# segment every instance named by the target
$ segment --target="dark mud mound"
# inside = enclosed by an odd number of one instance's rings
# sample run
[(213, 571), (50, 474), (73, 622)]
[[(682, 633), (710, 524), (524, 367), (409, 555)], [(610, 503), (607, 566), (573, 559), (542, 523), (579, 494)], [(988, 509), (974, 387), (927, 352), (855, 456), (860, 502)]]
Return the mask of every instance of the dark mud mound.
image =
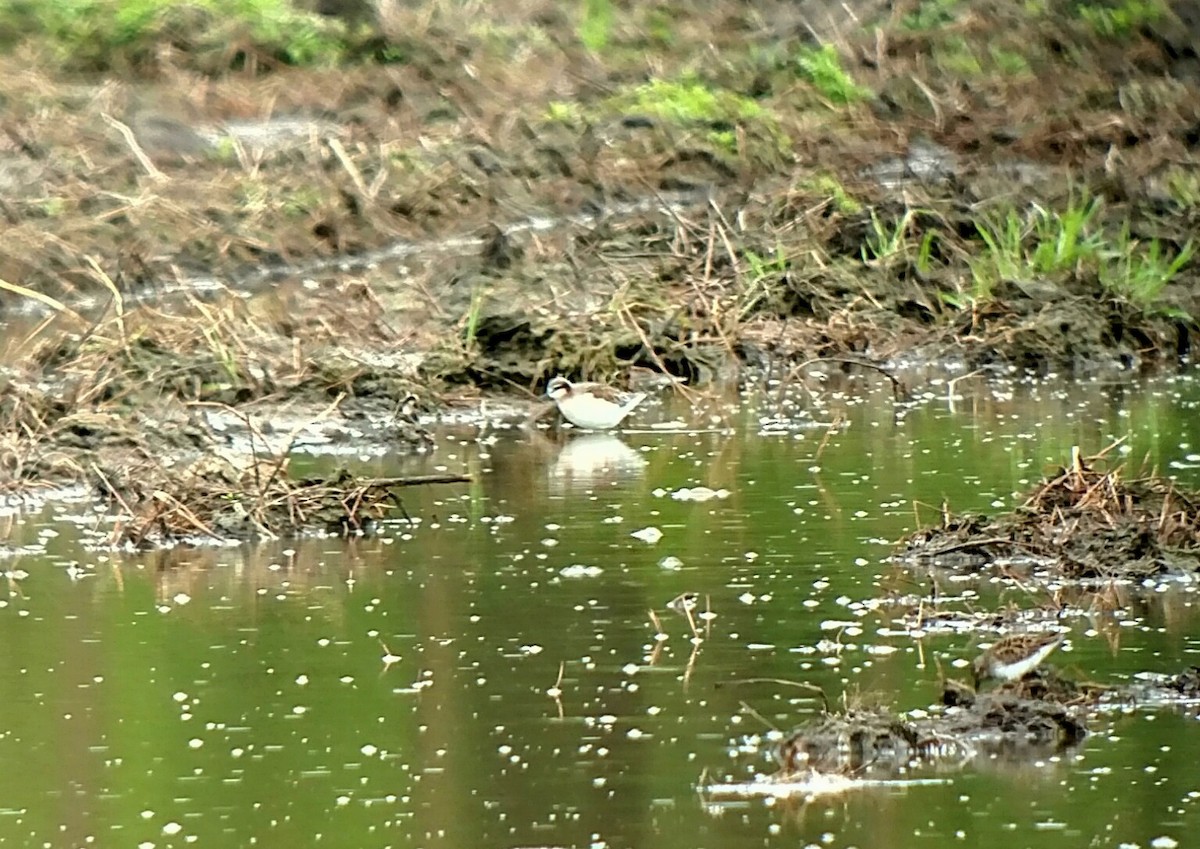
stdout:
[(456, 364), (439, 359), (434, 370), (438, 377), (450, 384), (463, 381), (482, 387), (508, 389), (513, 386), (530, 387), (544, 383), (552, 375), (590, 376), (622, 373), (631, 367), (649, 369), (696, 383), (709, 383), (730, 352), (688, 339), (676, 323), (626, 314), (591, 316), (585, 321), (530, 319), (521, 311), (494, 314), (481, 322), (469, 357)]
[(777, 747), (776, 756), (781, 765), (781, 775), (786, 776), (811, 770), (826, 774), (891, 775), (917, 762), (948, 761), (960, 763), (970, 758), (970, 750), (963, 740), (943, 734), (936, 728), (875, 712), (853, 712), (841, 715), (831, 715), (796, 729)]
[(1011, 694), (991, 694), (948, 709), (943, 714), (919, 720), (900, 718), (880, 712), (852, 712), (840, 715), (829, 715), (795, 730), (779, 745), (776, 756), (781, 765), (780, 778), (808, 771), (864, 777), (895, 776), (918, 768), (935, 769), (958, 768), (982, 756), (1039, 757), (1080, 743), (1088, 733), (1081, 711), (1053, 701), (1025, 698)]
[(1190, 666), (1186, 671), (1170, 677), (1163, 685), (1186, 698), (1193, 699), (1200, 699), (1200, 666)]
[(965, 735), (977, 746), (992, 753), (1018, 753), (1025, 747), (1049, 748), (1056, 750), (1082, 742), (1088, 733), (1084, 719), (1069, 707), (1051, 699), (1033, 697), (1028, 698), (1006, 692), (980, 695), (971, 706), (948, 717), (948, 725), (951, 732)]
[(970, 516), (946, 519), (940, 526), (920, 530), (905, 542), (900, 557), (963, 572), (1030, 568), (1036, 572), (1071, 579), (1114, 578), (1139, 579), (1156, 576), (1193, 574), (1200, 570), (1200, 494), (1181, 489), (1173, 482), (1154, 475), (1129, 476), (1120, 464), (1111, 464), (1102, 456), (1085, 460), (1076, 454), (1071, 464), (1037, 487), (1018, 510), (1001, 517)]

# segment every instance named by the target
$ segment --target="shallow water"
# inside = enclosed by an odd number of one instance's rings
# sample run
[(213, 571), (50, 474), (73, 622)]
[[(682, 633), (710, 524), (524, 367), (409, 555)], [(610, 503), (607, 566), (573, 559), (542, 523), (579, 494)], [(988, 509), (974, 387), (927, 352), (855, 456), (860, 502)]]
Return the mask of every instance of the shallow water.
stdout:
[[(1133, 391), (1092, 383), (1017, 388), (963, 380), (956, 399), (944, 384), (913, 406), (896, 406), (889, 388), (867, 378), (844, 395), (752, 393), (741, 407), (722, 397), (644, 410), (633, 433), (556, 441), (511, 430), (446, 432), (431, 457), (362, 459), (358, 470), (385, 474), (468, 470), (474, 482), (408, 492), (405, 506), (418, 523), (388, 522), (378, 537), (118, 556), (88, 548), (108, 527), (84, 504), (53, 504), (38, 518), (13, 510), (2, 522), (8, 589), (0, 615), (0, 691), (6, 696), (0, 748), (0, 840), (18, 845), (441, 847), (514, 846), (934, 846), (1170, 845), (1200, 827), (1197, 722), (1178, 710), (1137, 709), (1096, 720), (1083, 748), (1037, 762), (985, 763), (819, 799), (724, 798), (700, 790), (774, 770), (770, 754), (745, 745), (747, 737), (794, 726), (820, 711), (812, 693), (773, 679), (815, 683), (838, 705), (844, 695), (905, 712), (937, 701), (939, 673), (967, 679), (962, 663), (978, 652), (970, 637), (909, 637), (872, 599), (928, 591), (928, 579), (887, 562), (894, 540), (935, 519), (943, 502), (955, 511), (1004, 509), (1078, 445), (1088, 454), (1126, 436), (1118, 451), (1200, 486), (1199, 390), (1190, 379), (1164, 380)], [(1075, 622), (1057, 666), (1091, 680), (1118, 682), (1139, 671), (1178, 672), (1200, 653), (1195, 596), (1183, 587), (1123, 589), (1123, 608)], [(1037, 606), (1045, 595), (1011, 586), (981, 585), (972, 607)], [(699, 594), (698, 638), (667, 602), (685, 592)], [(686, 414), (689, 431), (650, 428)]]

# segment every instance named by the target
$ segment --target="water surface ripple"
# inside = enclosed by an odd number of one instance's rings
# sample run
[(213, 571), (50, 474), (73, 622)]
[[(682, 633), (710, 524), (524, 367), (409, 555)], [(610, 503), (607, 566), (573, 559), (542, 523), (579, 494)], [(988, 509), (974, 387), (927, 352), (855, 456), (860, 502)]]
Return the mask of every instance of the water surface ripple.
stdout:
[[(774, 728), (787, 730), (821, 710), (812, 693), (771, 679), (814, 683), (834, 701), (881, 705), (895, 712), (924, 710), (937, 700), (939, 674), (966, 678), (972, 637), (912, 637), (895, 629), (881, 597), (929, 591), (928, 580), (887, 562), (894, 540), (950, 510), (1004, 510), (1076, 445), (1092, 452), (1126, 436), (1122, 449), (1193, 486), (1200, 484), (1199, 391), (1189, 377), (1118, 391), (1094, 384), (1022, 386), (943, 385), (912, 406), (897, 408), (885, 386), (785, 398), (760, 389), (739, 405), (713, 398), (694, 411), (648, 404), (631, 433), (554, 439), (507, 430), (480, 442), (469, 428), (444, 432), (430, 457), (361, 459), (368, 473), (471, 471), (474, 482), (406, 494), (415, 523), (389, 522), (378, 537), (119, 555), (89, 547), (105, 523), (87, 503), (53, 503), (38, 514), (13, 505), (4, 510), (0, 558), (8, 580), (0, 616), (6, 720), (0, 733), (0, 840), (16, 845), (447, 847), (945, 846), (1171, 845), (1199, 828), (1196, 721), (1179, 711), (1140, 709), (1100, 720), (1084, 748), (1042, 760), (971, 764), (931, 782), (864, 787), (830, 798), (721, 800), (698, 789), (773, 771), (769, 752), (751, 745)], [(1195, 598), (1188, 589), (1130, 589), (1118, 607), (1076, 624), (1058, 665), (1093, 680), (1119, 682), (1140, 671), (1176, 672), (1198, 658)], [(972, 585), (976, 607), (1038, 604), (1016, 587)], [(684, 592), (697, 594), (691, 622), (667, 604)], [(686, 430), (651, 427), (686, 414)]]

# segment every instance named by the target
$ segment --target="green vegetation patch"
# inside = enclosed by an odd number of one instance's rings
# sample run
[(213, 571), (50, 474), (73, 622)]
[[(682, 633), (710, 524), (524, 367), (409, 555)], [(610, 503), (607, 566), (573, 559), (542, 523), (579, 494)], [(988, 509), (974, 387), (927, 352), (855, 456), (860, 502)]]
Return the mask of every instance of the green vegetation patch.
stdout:
[(857, 214), (862, 210), (863, 206), (837, 177), (832, 174), (820, 174), (802, 179), (794, 186), (797, 190), (826, 197), (836, 212), (843, 214)]
[(953, 22), (961, 5), (961, 0), (924, 0), (914, 10), (904, 15), (901, 21), (901, 26), (906, 29), (914, 31), (923, 31), (938, 28)]
[(846, 70), (842, 68), (840, 58), (835, 48), (828, 44), (818, 48), (803, 48), (798, 54), (797, 65), (801, 75), (811, 83), (825, 99), (835, 104), (848, 104), (866, 99), (872, 95), (870, 90), (857, 84)]
[(1164, 179), (1167, 192), (1172, 201), (1185, 209), (1192, 209), (1200, 207), (1200, 175), (1194, 167), (1174, 165), (1167, 169)]
[(775, 116), (752, 98), (711, 85), (689, 76), (679, 80), (655, 79), (623, 89), (594, 107), (586, 107), (575, 102), (555, 101), (547, 105), (545, 116), (548, 121), (567, 124), (604, 120), (615, 115), (633, 115), (659, 119), (666, 123), (681, 126), (697, 126), (707, 129), (706, 137), (713, 147), (725, 153), (737, 154), (742, 140), (739, 128), (758, 130), (757, 135), (767, 138), (775, 149), (786, 147), (787, 139), (779, 129)]
[(186, 3), (170, 0), (15, 0), (0, 8), (0, 46), (11, 47), (28, 40), (45, 42), (56, 52), (65, 68), (79, 70), (100, 70), (122, 65), (137, 65), (152, 58), (158, 46), (169, 45), (183, 52), (218, 52), (229, 61), (250, 51), (289, 65), (332, 65), (343, 59), (348, 45), (348, 32), (342, 22), (296, 9), (289, 0), (196, 0)]
[(1106, 289), (1146, 309), (1183, 318), (1190, 318), (1176, 309), (1166, 307), (1162, 302), (1164, 290), (1191, 261), (1195, 253), (1195, 244), (1190, 239), (1173, 257), (1156, 238), (1144, 243), (1131, 237), (1128, 223), (1122, 229), (1109, 261), (1100, 265), (1100, 281)]
[(655, 79), (635, 87), (631, 90), (617, 96), (616, 101), (628, 111), (659, 117), (677, 123), (744, 122), (763, 119), (767, 113), (756, 101), (735, 93), (711, 87), (694, 79), (675, 81)]
[(598, 52), (607, 46), (615, 23), (615, 11), (611, 0), (583, 0), (583, 17), (579, 25), (578, 34), (581, 42), (590, 50)]
[(970, 44), (966, 39), (957, 37), (946, 39), (934, 48), (933, 52), (937, 67), (953, 77), (972, 79), (994, 74), (1005, 77), (1028, 76), (1031, 71), (1029, 62), (1020, 52), (997, 45), (983, 47)]
[(1085, 196), (1071, 201), (1063, 211), (1035, 207), (1025, 213), (1014, 210), (976, 223), (984, 248), (971, 262), (975, 299), (988, 299), (997, 282), (1031, 283), (1043, 288), (1078, 280), (1097, 280), (1107, 295), (1129, 301), (1150, 312), (1164, 312), (1162, 301), (1166, 287), (1191, 263), (1196, 245), (1190, 240), (1174, 251), (1157, 239), (1142, 240), (1133, 236), (1127, 220), (1115, 234), (1105, 230), (1101, 218), (1102, 202)]
[(979, 221), (976, 226), (986, 249), (971, 264), (976, 297), (985, 298), (989, 296), (995, 283), (1002, 281), (1038, 281), (1078, 272), (1081, 264), (1098, 262), (1104, 242), (1095, 225), (1100, 206), (1099, 200), (1084, 199), (1072, 203), (1062, 212), (1035, 207), (1028, 215), (1011, 209), (1003, 215)]
[(1076, 14), (1098, 34), (1110, 38), (1117, 38), (1129, 35), (1143, 25), (1151, 24), (1163, 18), (1167, 11), (1161, 0), (1122, 0), (1114, 3), (1099, 2), (1078, 4), (1075, 8)]

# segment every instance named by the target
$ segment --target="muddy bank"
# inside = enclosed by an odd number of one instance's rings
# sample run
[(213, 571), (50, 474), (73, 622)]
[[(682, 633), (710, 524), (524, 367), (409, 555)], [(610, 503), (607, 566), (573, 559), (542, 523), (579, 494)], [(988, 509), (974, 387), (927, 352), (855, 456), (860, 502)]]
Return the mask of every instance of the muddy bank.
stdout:
[(7, 108), (0, 145), (0, 185), (9, 238), (0, 247), (3, 467), (12, 482), (79, 472), (95, 459), (72, 451), (97, 441), (158, 454), (204, 449), (189, 404), (305, 404), (312, 411), (343, 395), (347, 415), (389, 415), (411, 393), (431, 409), (486, 392), (528, 401), (553, 373), (626, 382), (633, 366), (701, 383), (753, 366), (784, 367), (821, 358), (888, 369), (896, 363), (936, 360), (969, 370), (1042, 372), (1173, 367), (1190, 356), (1200, 293), (1190, 243), (1200, 190), (1193, 169), (1199, 113), (1191, 20), (1157, 7), (1131, 22), (1062, 2), (998, 11), (985, 3), (921, 4), (904, 13), (868, 1), (831, 12), (825, 3), (646, 3), (599, 20), (554, 4), (496, 4), (471, 13), (446, 5), (357, 16), (332, 68), (258, 42), (257, 30), (245, 30), (228, 53), (213, 50), (206, 16), (187, 40), (169, 25), (140, 34), (137, 48), (73, 67), (30, 28), (0, 62), (0, 91)]
[[(394, 5), (370, 29), (392, 60), (352, 51), (334, 71), (295, 67), (281, 60), (219, 67), (205, 50), (146, 51), (89, 86), (60, 74), (40, 41), (23, 42), (2, 79), (9, 112), (3, 174), (10, 239), (0, 250), (0, 278), (61, 299), (108, 297), (108, 282), (126, 292), (203, 278), (233, 285), (272, 267), (275, 280), (326, 259), (347, 259), (351, 272), (327, 265), (311, 275), (320, 286), (356, 284), (374, 291), (397, 324), (413, 329), (432, 378), (532, 388), (552, 370), (610, 376), (632, 363), (699, 380), (746, 357), (857, 354), (879, 362), (915, 350), (977, 366), (1007, 364), (1039, 370), (1171, 362), (1191, 349), (1197, 289), (1191, 262), (1167, 275), (1171, 260), (1186, 254), (1197, 190), (1190, 170), (1198, 113), (1189, 24), (1164, 9), (1125, 27), (1082, 14), (1071, 3), (1003, 12), (975, 2), (889, 14), (876, 2), (832, 14), (821, 4), (639, 4), (608, 23), (600, 40), (580, 44), (581, 19), (552, 5), (495, 5), (466, 21), (450, 6), (423, 14)], [(425, 247), (397, 262), (357, 262), (400, 241)], [(545, 238), (528, 228), (534, 219), (565, 222)], [(435, 343), (456, 331), (465, 349), (448, 352)], [(1136, 267), (1110, 273), (1123, 254), (1138, 258)]]

